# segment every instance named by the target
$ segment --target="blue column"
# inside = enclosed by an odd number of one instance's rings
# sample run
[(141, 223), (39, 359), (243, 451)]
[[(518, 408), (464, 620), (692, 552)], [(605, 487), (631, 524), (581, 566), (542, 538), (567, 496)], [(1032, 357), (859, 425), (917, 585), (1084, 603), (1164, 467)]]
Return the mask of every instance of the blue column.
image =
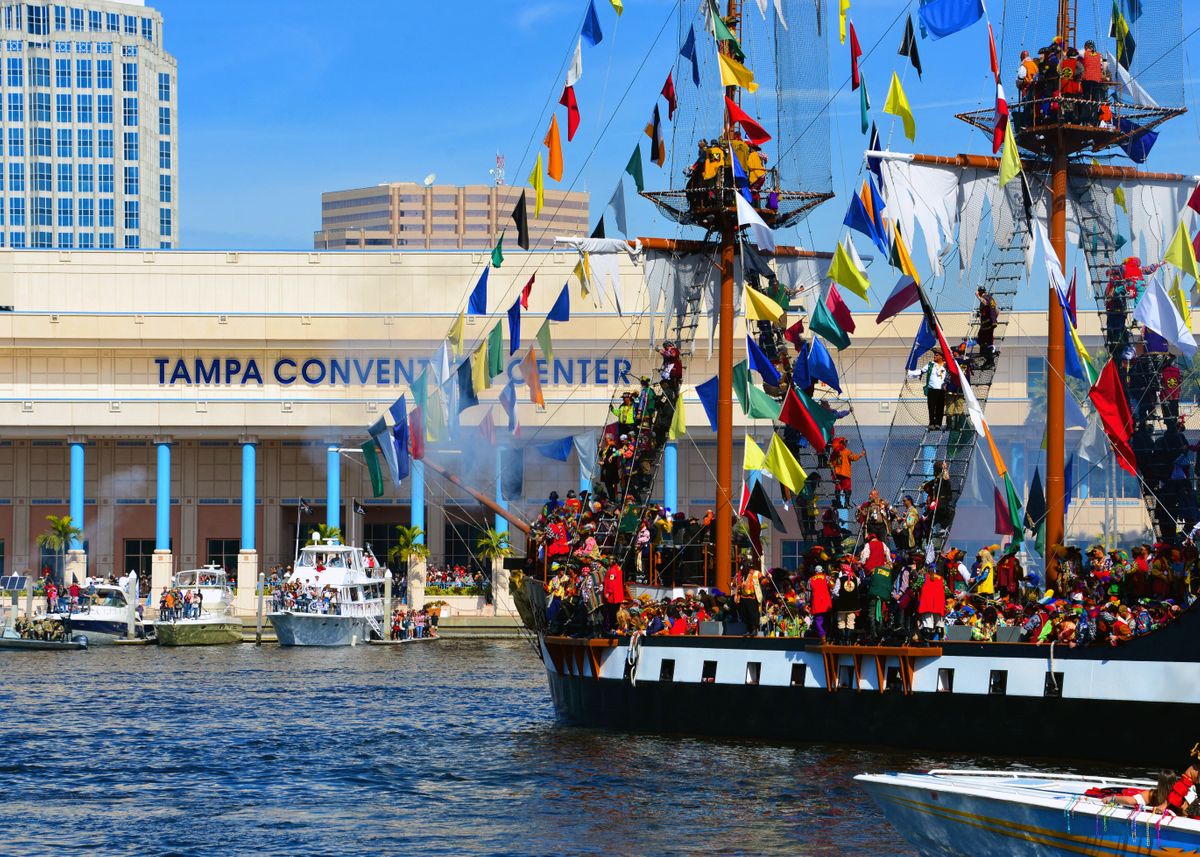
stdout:
[(171, 459), (170, 439), (156, 439), (157, 460), (156, 473), (155, 538), (155, 551), (169, 551), (171, 547), (170, 543)]
[(242, 478), (241, 551), (255, 551), (256, 495), (256, 443), (252, 441), (242, 441)]
[(664, 506), (670, 509), (672, 513), (679, 511), (678, 504), (678, 449), (676, 443), (670, 442), (664, 448), (663, 466), (664, 482)]
[[(497, 448), (495, 452), (495, 501), (502, 508), (507, 510), (508, 505), (503, 496), (502, 485), (502, 454), (500, 448)], [(495, 530), (499, 533), (503, 533), (508, 532), (509, 527), (506, 519), (497, 514), (495, 517)]]
[[(84, 483), (85, 461), (85, 442), (81, 440), (73, 440), (70, 444), (70, 489), (69, 512), (73, 525), (81, 531), (84, 531)], [(77, 539), (72, 539), (69, 550), (82, 550), (82, 542)]]
[(410, 465), (410, 527), (420, 527), (423, 531), (417, 542), (426, 544), (426, 538), (424, 533), (425, 525), (425, 469), (423, 461), (413, 459)]
[(326, 523), (329, 528), (340, 528), (340, 509), (341, 505), (340, 488), (340, 452), (337, 446), (331, 445), (327, 450), (327, 495), (326, 500), (327, 508)]

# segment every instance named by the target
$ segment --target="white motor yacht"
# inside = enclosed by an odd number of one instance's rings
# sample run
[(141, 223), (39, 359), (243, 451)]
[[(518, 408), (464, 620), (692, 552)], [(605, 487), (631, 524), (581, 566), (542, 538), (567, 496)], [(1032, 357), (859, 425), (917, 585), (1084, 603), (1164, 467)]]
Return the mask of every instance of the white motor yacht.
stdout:
[(242, 642), (244, 625), (230, 611), (233, 600), (225, 569), (211, 564), (198, 569), (180, 571), (173, 579), (172, 589), (198, 594), (190, 615), (182, 607), (176, 608), (172, 615), (161, 615), (154, 624), (155, 638), (160, 646), (218, 645)]
[(275, 630), (279, 644), (285, 646), (342, 646), (368, 641), (372, 636), (383, 638), (383, 570), (367, 562), (362, 549), (327, 540), (323, 542), (312, 542), (302, 548), (283, 589), (275, 594), (273, 608), (267, 617)]
[(120, 639), (130, 639), (130, 626), (136, 639), (144, 636), (144, 626), (136, 611), (136, 596), (132, 601), (128, 595), (129, 587), (136, 587), (136, 577), (130, 575), (119, 585), (92, 578), (87, 579), (81, 588), (78, 604), (71, 606), (69, 612), (49, 612), (48, 618), (61, 620), (69, 634), (86, 636), (90, 645), (109, 645)]

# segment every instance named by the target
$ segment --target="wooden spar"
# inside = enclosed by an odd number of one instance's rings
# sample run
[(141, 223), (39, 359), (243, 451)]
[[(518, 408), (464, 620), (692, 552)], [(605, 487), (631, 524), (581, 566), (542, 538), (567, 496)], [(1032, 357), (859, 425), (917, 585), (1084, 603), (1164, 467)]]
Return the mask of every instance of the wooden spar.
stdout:
[(521, 531), (524, 535), (528, 536), (530, 532), (530, 526), (490, 498), (465, 484), (445, 468), (425, 458), (424, 463), (427, 468), (431, 469), (445, 480), (467, 492), (470, 496), (486, 508), (508, 521), (511, 525)]
[[(1143, 171), (1130, 167), (1107, 165), (1073, 164), (1068, 166), (1068, 174), (1083, 176), (1089, 178), (1107, 178), (1123, 180), (1160, 181), (1193, 181), (1198, 177), (1175, 173)], [(922, 154), (904, 155), (904, 160), (914, 163), (938, 166), (949, 166), (999, 171), (1000, 159), (996, 157), (965, 154), (950, 156), (942, 156)], [(1023, 168), (1029, 170), (1036, 169), (1040, 163), (1027, 159), (1022, 159)], [(889, 153), (883, 152), (879, 153), (869, 152), (866, 154), (886, 157)]]
[[(650, 237), (639, 237), (638, 239), (644, 249), (683, 253), (700, 253), (707, 252), (715, 246), (710, 242), (684, 239), (673, 239)], [(830, 252), (809, 250), (788, 246), (777, 246), (773, 257), (820, 259), (832, 260), (834, 254)], [(635, 242), (629, 241), (630, 246), (636, 246)]]

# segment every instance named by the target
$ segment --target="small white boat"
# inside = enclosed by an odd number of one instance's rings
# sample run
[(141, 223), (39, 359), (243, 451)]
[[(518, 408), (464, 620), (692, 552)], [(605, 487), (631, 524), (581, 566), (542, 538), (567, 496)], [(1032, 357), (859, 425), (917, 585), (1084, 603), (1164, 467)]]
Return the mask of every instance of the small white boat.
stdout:
[(189, 591), (199, 595), (200, 611), (198, 615), (183, 617), (180, 612), (177, 616), (161, 617), (153, 623), (156, 643), (165, 646), (219, 645), (242, 642), (243, 626), (241, 621), (230, 614), (232, 591), (228, 584), (225, 569), (216, 565), (208, 565), (201, 568), (182, 571), (174, 576), (172, 588), (181, 591)]
[(131, 602), (127, 596), (127, 589), (131, 586), (136, 586), (136, 578), (131, 576), (125, 579), (121, 586), (93, 579), (85, 580), (77, 605), (71, 607), (70, 612), (50, 612), (47, 617), (62, 621), (69, 635), (85, 635), (90, 645), (109, 645), (120, 639), (130, 639), (129, 629), (132, 623), (134, 639), (144, 637), (144, 626), (136, 611), (136, 602)]
[(1159, 855), (1200, 854), (1200, 821), (1143, 811), (1133, 807), (1110, 805), (1100, 792), (1155, 788), (1155, 783), (1148, 780), (1096, 777), (1028, 771), (933, 770), (927, 773), (862, 774), (855, 778), (871, 795), (893, 826), (925, 855), (970, 855), (974, 857), (1008, 857), (1012, 855)]
[[(283, 646), (343, 646), (369, 642), (372, 637), (383, 638), (383, 569), (367, 564), (362, 549), (328, 540), (324, 543), (313, 542), (303, 547), (285, 584), (285, 589), (298, 589), (299, 597), (292, 598), (281, 592), (274, 595), (274, 609), (267, 616), (275, 630), (278, 643)], [(324, 605), (324, 595), (330, 595), (330, 605)]]

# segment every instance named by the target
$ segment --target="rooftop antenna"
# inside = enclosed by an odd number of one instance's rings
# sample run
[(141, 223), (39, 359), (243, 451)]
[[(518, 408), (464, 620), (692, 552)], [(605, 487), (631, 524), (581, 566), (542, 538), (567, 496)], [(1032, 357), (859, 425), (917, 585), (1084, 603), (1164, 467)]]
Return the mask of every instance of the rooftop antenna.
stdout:
[(503, 186), (505, 183), (505, 157), (498, 150), (495, 157), (495, 168), (489, 170), (489, 174), (493, 177), (496, 186)]

